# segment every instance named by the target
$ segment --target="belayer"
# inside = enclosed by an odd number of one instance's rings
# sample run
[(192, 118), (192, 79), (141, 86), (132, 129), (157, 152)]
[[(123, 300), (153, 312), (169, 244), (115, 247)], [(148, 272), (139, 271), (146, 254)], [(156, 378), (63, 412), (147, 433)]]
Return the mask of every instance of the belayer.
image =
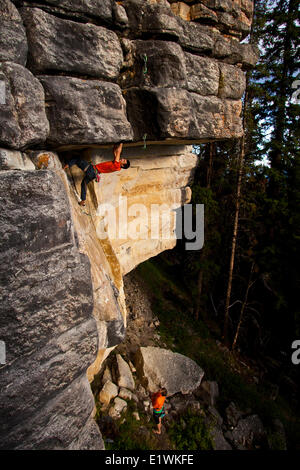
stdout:
[(152, 431), (157, 434), (161, 434), (161, 430), (162, 420), (165, 415), (164, 404), (167, 396), (167, 392), (166, 388), (161, 388), (157, 392), (152, 394), (151, 397), (152, 404), (153, 408), (153, 416), (154, 420), (157, 425), (157, 430)]
[(114, 145), (113, 150), (114, 156), (114, 160), (112, 161), (105, 162), (94, 165), (88, 162), (77, 157), (71, 159), (64, 167), (64, 169), (71, 168), (75, 164), (85, 173), (84, 177), (81, 183), (81, 201), (78, 203), (82, 206), (85, 206), (87, 184), (88, 184), (95, 179), (99, 181), (101, 173), (109, 173), (126, 169), (130, 167), (130, 161), (127, 159), (121, 159), (120, 157), (122, 152), (123, 144), (119, 142), (119, 144)]

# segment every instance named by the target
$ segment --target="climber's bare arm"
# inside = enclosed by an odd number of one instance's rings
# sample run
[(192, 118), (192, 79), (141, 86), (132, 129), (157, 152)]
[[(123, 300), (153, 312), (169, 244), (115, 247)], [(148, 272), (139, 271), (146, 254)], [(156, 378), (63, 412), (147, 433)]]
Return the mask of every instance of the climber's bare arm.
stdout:
[(123, 144), (124, 143), (121, 143), (119, 144), (115, 146), (114, 146), (113, 150), (114, 156), (114, 160), (118, 162), (120, 161), (120, 157), (122, 152)]

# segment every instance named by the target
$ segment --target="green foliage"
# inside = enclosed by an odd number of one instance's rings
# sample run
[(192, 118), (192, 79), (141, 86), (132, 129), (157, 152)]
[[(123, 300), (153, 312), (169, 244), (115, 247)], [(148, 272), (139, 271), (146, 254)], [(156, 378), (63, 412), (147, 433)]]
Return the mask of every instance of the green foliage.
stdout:
[[(134, 401), (131, 400), (127, 402), (127, 408), (125, 412), (123, 412), (120, 418), (114, 422), (114, 429), (109, 428), (109, 435), (107, 435), (106, 430), (101, 429), (104, 440), (109, 437), (105, 445), (106, 450), (146, 450), (155, 449), (156, 445), (155, 439), (152, 436), (153, 423), (147, 421), (145, 413), (139, 411), (140, 421), (136, 420), (132, 413), (137, 410), (136, 409)], [(96, 421), (101, 423), (100, 418), (103, 413), (96, 414)], [(144, 433), (140, 432), (142, 426), (144, 430)]]
[(202, 416), (192, 414), (189, 412), (182, 416), (170, 426), (168, 433), (171, 440), (174, 444), (176, 450), (213, 450), (212, 439), (210, 434), (210, 430), (206, 425)]

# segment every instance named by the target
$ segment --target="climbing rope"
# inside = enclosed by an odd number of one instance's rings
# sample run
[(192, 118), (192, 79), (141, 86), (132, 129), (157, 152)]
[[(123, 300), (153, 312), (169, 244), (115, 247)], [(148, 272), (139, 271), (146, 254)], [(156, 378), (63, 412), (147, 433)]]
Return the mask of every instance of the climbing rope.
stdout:
[(146, 140), (147, 134), (144, 134), (143, 138), (144, 142), (144, 144), (143, 148), (146, 149)]
[(148, 59), (147, 54), (144, 54), (143, 56), (144, 62), (144, 66), (143, 71), (144, 75), (147, 74), (148, 71), (147, 64)]

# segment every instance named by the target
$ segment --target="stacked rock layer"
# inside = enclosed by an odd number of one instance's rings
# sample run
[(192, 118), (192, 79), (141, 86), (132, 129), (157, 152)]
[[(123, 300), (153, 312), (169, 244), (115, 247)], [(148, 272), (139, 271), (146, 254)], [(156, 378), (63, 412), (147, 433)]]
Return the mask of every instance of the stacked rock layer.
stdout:
[[(158, 237), (149, 236), (149, 211), (153, 205), (167, 204), (169, 213), (190, 201), (190, 184), (197, 161), (188, 144), (241, 137), (241, 100), (245, 87), (245, 71), (254, 66), (258, 58), (257, 51), (252, 45), (239, 42), (249, 34), (252, 18), (253, 1), (247, 0), (211, 0), (178, 2), (162, 0), (26, 0), (0, 0), (0, 111), (1, 293), (0, 339), (6, 348), (5, 363), (0, 366), (1, 398), (1, 449), (103, 449), (103, 442), (92, 417), (94, 403), (89, 383), (111, 349), (124, 339), (126, 324), (126, 314), (122, 276), (144, 260), (174, 246), (176, 237), (164, 238), (160, 227), (155, 226)], [(112, 175), (104, 175), (99, 185), (92, 184), (89, 189), (87, 211), (82, 211), (78, 205), (78, 195), (82, 173), (74, 169), (65, 176), (61, 164), (76, 149), (82, 157), (96, 163), (112, 158), (111, 145), (124, 141), (124, 156), (131, 159), (131, 168)], [(133, 214), (140, 227), (136, 239), (124, 234), (122, 203), (125, 197), (128, 205), (142, 204), (146, 211)], [(124, 235), (113, 237), (101, 210), (106, 203), (116, 209), (117, 221), (116, 229)], [(103, 231), (110, 235), (105, 240), (100, 236)]]

